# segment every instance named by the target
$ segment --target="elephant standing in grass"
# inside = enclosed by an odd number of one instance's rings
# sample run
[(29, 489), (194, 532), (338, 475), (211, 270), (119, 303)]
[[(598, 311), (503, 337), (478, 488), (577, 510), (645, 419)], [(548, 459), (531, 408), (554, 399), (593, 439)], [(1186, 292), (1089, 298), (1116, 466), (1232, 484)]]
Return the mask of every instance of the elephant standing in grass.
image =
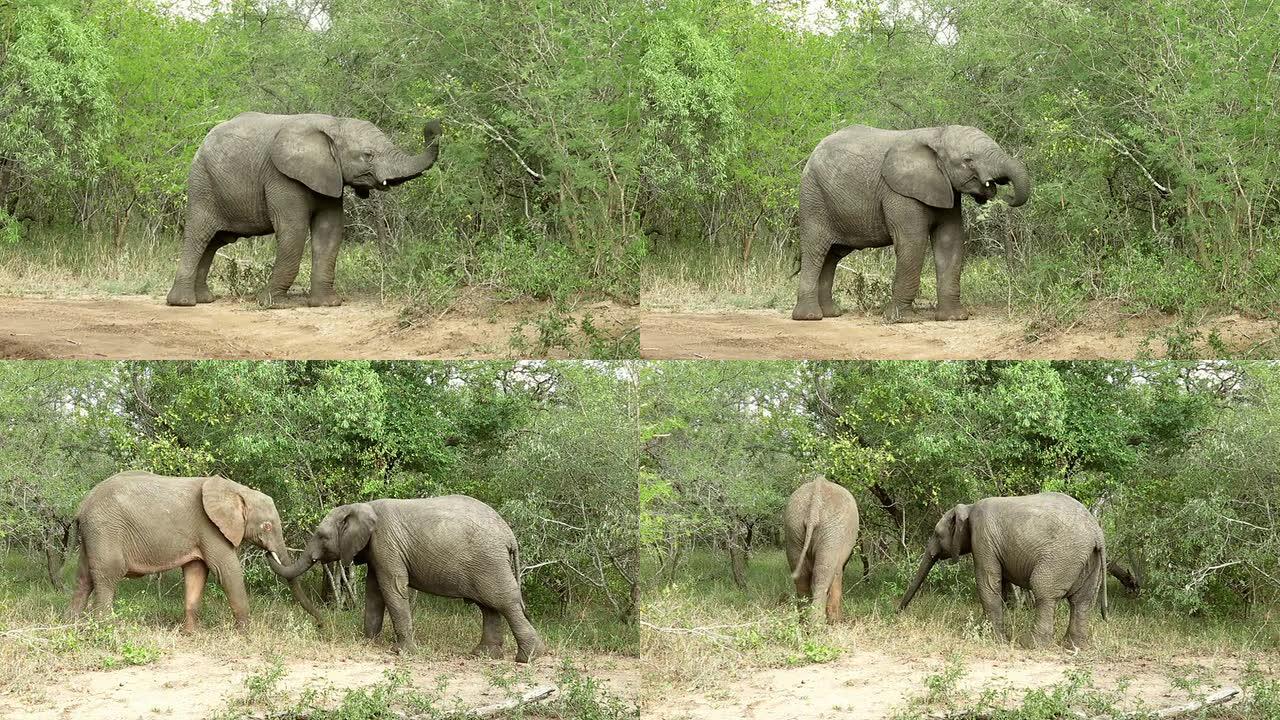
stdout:
[(1070, 603), (1070, 622), (1063, 644), (1074, 649), (1086, 646), (1089, 640), (1088, 617), (1102, 589), (1101, 613), (1105, 620), (1107, 611), (1105, 542), (1103, 532), (1095, 517), (1079, 502), (1066, 494), (1050, 492), (1018, 497), (991, 497), (969, 504), (960, 504), (947, 511), (936, 525), (914, 577), (900, 603), (899, 610), (905, 610), (933, 566), (941, 558), (973, 554), (978, 596), (997, 636), (1007, 641), (1009, 634), (1003, 607), (1012, 585), (1031, 590), (1036, 606), (1036, 617), (1031, 646), (1043, 647), (1052, 640), (1057, 602), (1064, 598)]
[(384, 190), (418, 177), (435, 164), (441, 127), (438, 120), (429, 121), (424, 130), (425, 150), (416, 156), (399, 149), (373, 124), (362, 120), (315, 114), (279, 116), (248, 111), (212, 128), (197, 152), (188, 175), (188, 202), (182, 250), (176, 277), (166, 300), (169, 305), (187, 306), (214, 301), (206, 281), (216, 251), (239, 238), (277, 234), (276, 258), (268, 284), (259, 294), (259, 302), (266, 307), (284, 297), (296, 277), (309, 234), (311, 241), (312, 270), (309, 306), (333, 306), (341, 303), (334, 290), (335, 268), (345, 222), (342, 199), (344, 186), (351, 186), (359, 197), (366, 198), (371, 190)]
[(482, 637), (474, 652), (489, 657), (502, 658), (504, 641), (503, 620), (509, 625), (518, 643), (517, 662), (527, 662), (546, 649), (529, 619), (520, 588), (520, 562), (516, 538), (507, 523), (489, 505), (468, 496), (455, 495), (426, 499), (384, 499), (335, 507), (319, 524), (294, 564), (289, 567), (270, 560), (272, 569), (291, 582), (319, 561), (367, 564), (364, 631), (369, 639), (380, 635), (385, 614), (390, 612), (399, 651), (412, 649), (415, 644), (410, 605), (410, 590), (467, 600), (479, 606), (483, 617)]
[[(81, 615), (92, 593), (97, 612), (111, 612), (116, 585), (124, 577), (136, 577), (182, 567), (185, 583), (185, 631), (194, 630), (207, 575), (211, 571), (228, 598), (238, 630), (245, 630), (248, 620), (248, 601), (239, 554), (244, 540), (267, 550), (270, 555), (289, 563), (280, 518), (271, 497), (223, 477), (167, 477), (141, 471), (124, 471), (105, 480), (92, 489), (78, 508), (75, 523), (80, 542), (77, 581), (68, 613), (73, 618)], [(289, 583), (294, 595), (315, 618), (320, 617), (295, 580)]]
[(856, 501), (847, 489), (819, 477), (804, 483), (791, 494), (784, 511), (783, 522), (786, 553), (797, 596), (810, 602), (810, 615), (815, 621), (820, 618), (824, 601), (827, 622), (835, 623), (841, 620), (842, 574), (857, 542), (859, 519)]
[(938, 301), (934, 320), (965, 320), (968, 316), (960, 303), (960, 279), (965, 239), (960, 198), (965, 193), (981, 204), (997, 196), (997, 186), (1012, 183), (1014, 190), (1008, 205), (1021, 206), (1029, 197), (1032, 183), (1024, 165), (982, 132), (974, 127), (948, 126), (897, 131), (854, 125), (827, 136), (814, 148), (803, 170), (799, 194), (800, 260), (798, 295), (792, 319), (814, 320), (841, 315), (831, 296), (837, 263), (853, 250), (893, 245), (896, 262), (891, 300), (883, 313), (888, 322), (908, 322), (924, 319), (911, 308), (918, 292), (926, 249), (932, 244), (937, 276)]

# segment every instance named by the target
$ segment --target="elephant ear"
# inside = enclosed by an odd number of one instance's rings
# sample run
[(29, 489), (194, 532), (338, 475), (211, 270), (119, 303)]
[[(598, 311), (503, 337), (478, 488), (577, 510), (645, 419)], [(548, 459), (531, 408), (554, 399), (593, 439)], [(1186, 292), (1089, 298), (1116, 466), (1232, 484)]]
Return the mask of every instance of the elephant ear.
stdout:
[(305, 185), (313, 191), (332, 198), (341, 198), (343, 189), (343, 174), (334, 142), (328, 134), (308, 123), (295, 122), (287, 125), (278, 132), (272, 144), (271, 159), (274, 166), (283, 174)]
[(343, 564), (350, 564), (356, 555), (367, 546), (370, 540), (372, 531), (377, 520), (377, 516), (374, 510), (366, 503), (359, 503), (352, 506), (340, 525), (339, 536), (339, 555)]
[(902, 195), (911, 197), (932, 207), (950, 209), (955, 205), (955, 191), (941, 167), (937, 152), (927, 144), (916, 140), (904, 140), (894, 144), (886, 154), (881, 167), (882, 176), (891, 189)]
[(961, 504), (951, 510), (951, 547), (953, 560), (959, 559), (964, 538), (969, 531), (969, 506)]
[(240, 492), (241, 485), (220, 476), (211, 476), (202, 483), (201, 490), (202, 505), (206, 514), (233, 546), (239, 548), (245, 531), (245, 504)]

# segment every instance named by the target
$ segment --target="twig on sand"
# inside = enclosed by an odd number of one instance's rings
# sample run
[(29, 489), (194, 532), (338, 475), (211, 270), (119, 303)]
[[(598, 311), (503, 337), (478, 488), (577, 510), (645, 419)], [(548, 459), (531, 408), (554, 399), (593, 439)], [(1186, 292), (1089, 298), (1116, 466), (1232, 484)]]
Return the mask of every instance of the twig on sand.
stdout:
[(58, 630), (76, 627), (76, 624), (61, 624), (63, 625), (41, 626), (29, 627), (21, 628), (0, 632), (0, 636), (8, 636), (54, 630)]
[[(1162, 719), (1173, 718), (1198, 712), (1208, 707), (1229, 702), (1241, 695), (1242, 689), (1236, 686), (1225, 686), (1200, 700), (1155, 711), (1126, 712), (1118, 717), (1123, 718), (1153, 717)], [(929, 720), (987, 720), (995, 716), (989, 711), (962, 711), (951, 713), (931, 713), (925, 716)], [(1082, 720), (1101, 720), (1101, 718), (1114, 716), (1092, 716), (1080, 711), (1073, 711), (1072, 717)]]

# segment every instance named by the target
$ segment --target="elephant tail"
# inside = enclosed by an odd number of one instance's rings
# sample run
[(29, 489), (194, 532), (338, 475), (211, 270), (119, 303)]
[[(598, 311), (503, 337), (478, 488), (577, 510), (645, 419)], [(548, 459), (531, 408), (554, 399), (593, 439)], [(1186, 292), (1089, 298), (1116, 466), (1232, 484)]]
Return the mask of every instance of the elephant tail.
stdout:
[(1106, 558), (1105, 541), (1099, 540), (1095, 548), (1098, 557), (1100, 582), (1101, 586), (1101, 598), (1100, 609), (1101, 615), (1104, 620), (1108, 620), (1108, 603), (1107, 582), (1108, 566)]
[(798, 578), (805, 563), (812, 541), (813, 530), (819, 521), (819, 504), (818, 500), (819, 488), (815, 483), (809, 502), (809, 510), (805, 530), (805, 537), (796, 567), (792, 572), (793, 581)]

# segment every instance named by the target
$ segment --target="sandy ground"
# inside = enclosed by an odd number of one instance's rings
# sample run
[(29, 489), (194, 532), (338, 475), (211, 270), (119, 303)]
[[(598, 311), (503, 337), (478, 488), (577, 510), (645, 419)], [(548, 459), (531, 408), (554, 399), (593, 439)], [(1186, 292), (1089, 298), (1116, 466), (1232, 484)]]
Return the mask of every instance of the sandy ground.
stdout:
[[(832, 663), (760, 671), (711, 689), (651, 691), (652, 701), (642, 707), (643, 717), (665, 720), (819, 720), (830, 718), (845, 720), (883, 720), (908, 707), (911, 700), (925, 696), (925, 677), (943, 670), (945, 663), (939, 659), (903, 658), (869, 650), (845, 653)], [(1068, 656), (1031, 660), (966, 660), (966, 673), (957, 684), (958, 690), (976, 698), (984, 688), (1008, 689), (1010, 701), (1019, 702), (1027, 689), (1046, 688), (1064, 680), (1066, 671), (1073, 667), (1090, 668), (1096, 689), (1114, 690), (1124, 683), (1122, 706), (1135, 710), (1141, 702), (1148, 710), (1168, 707), (1202, 697), (1226, 684), (1240, 685), (1245, 666), (1237, 660), (1190, 656), (1178, 659), (1172, 664), (1139, 660), (1073, 665)], [(1174, 687), (1173, 677), (1186, 677), (1190, 667), (1206, 683), (1191, 693)]]
[[(190, 308), (167, 307), (159, 296), (128, 295), (120, 296), (56, 298), (40, 297), (0, 297), (0, 358), (155, 359), (230, 358), (277, 359), (401, 359), (502, 358), (514, 355), (508, 340), (521, 320), (531, 321), (548, 308), (545, 302), (504, 303), (481, 299), (457, 302), (438, 316), (406, 316), (394, 305), (382, 305), (371, 299), (347, 299), (341, 307), (311, 309), (292, 296), (287, 307), (265, 310), (252, 303), (226, 299)], [(597, 328), (614, 338), (638, 325), (638, 309), (610, 302), (596, 302), (576, 305), (572, 313), (576, 320), (589, 312)], [(524, 334), (531, 342), (536, 339), (536, 327), (525, 327)]]
[[(189, 651), (167, 655), (150, 664), (114, 670), (74, 673), (60, 677), (58, 681), (18, 698), (0, 693), (0, 716), (41, 720), (67, 719), (88, 720), (131, 720), (137, 718), (208, 718), (228, 707), (228, 702), (246, 697), (245, 679), (270, 667), (264, 658), (225, 660)], [(509, 699), (513, 692), (496, 686), (489, 676), (518, 668), (511, 661), (464, 659), (429, 661), (397, 661), (384, 652), (351, 652), (328, 661), (286, 659), (283, 663), (285, 673), (276, 686), (296, 700), (306, 688), (338, 690), (329, 704), (336, 704), (343, 690), (366, 687), (384, 680), (385, 671), (396, 668), (409, 671), (413, 688), (429, 694), (445, 684), (437, 708), (475, 708)], [(637, 660), (616, 656), (580, 658), (578, 663), (612, 693), (626, 698), (635, 696)], [(513, 691), (518, 693), (536, 686), (553, 685), (560, 662), (556, 657), (533, 663), (529, 676), (514, 684)]]
[[(1101, 306), (1090, 309), (1074, 326), (1039, 337), (1029, 337), (1024, 319), (1010, 317), (1003, 309), (970, 308), (971, 319), (961, 322), (928, 322), (888, 325), (879, 316), (854, 313), (815, 322), (797, 322), (782, 310), (722, 310), (702, 312), (680, 312), (645, 309), (641, 321), (641, 356), (645, 358), (774, 359), (1131, 359), (1145, 355), (1160, 357), (1167, 351), (1160, 334), (1177, 323), (1173, 316), (1125, 316), (1112, 309)], [(1217, 354), (1204, 342), (1215, 331), (1233, 355), (1272, 357), (1280, 355), (1280, 322), (1229, 315), (1204, 321), (1198, 328), (1202, 338), (1195, 344), (1201, 358)]]

